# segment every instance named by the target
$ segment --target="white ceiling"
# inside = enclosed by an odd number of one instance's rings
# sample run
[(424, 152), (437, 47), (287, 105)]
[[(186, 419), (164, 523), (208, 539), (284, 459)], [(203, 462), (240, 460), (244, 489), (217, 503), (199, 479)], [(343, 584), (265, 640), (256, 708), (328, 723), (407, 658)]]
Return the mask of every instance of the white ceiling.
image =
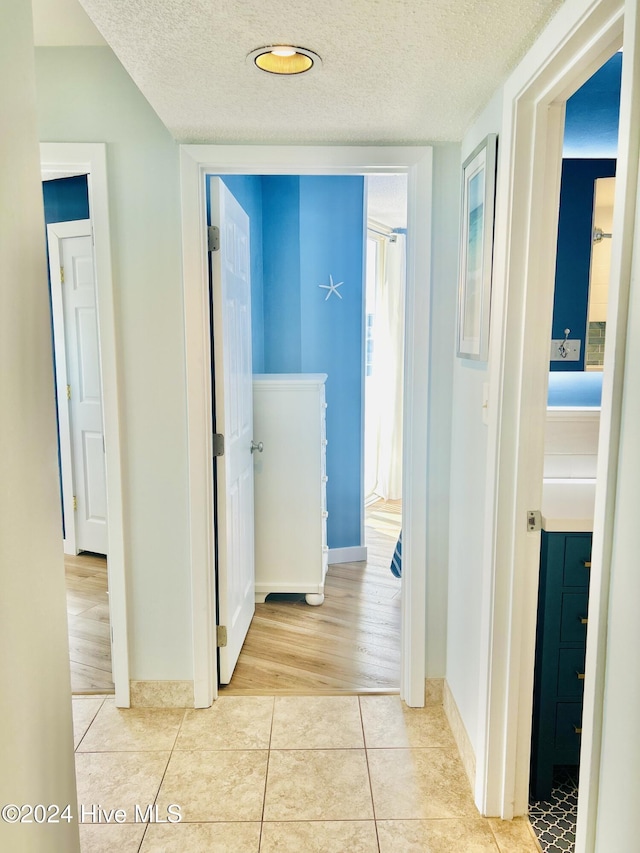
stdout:
[(370, 175), (367, 179), (367, 217), (392, 229), (407, 227), (407, 177), (405, 173), (400, 175)]
[[(509, 73), (563, 0), (305, 0), (89, 0), (81, 0), (83, 8), (177, 141), (227, 143), (360, 144), (414, 144), (461, 139), (470, 122)], [(36, 44), (97, 44), (100, 38), (75, 0), (33, 0)], [(245, 57), (253, 48), (275, 43), (288, 43), (309, 48), (322, 56), (322, 67), (308, 75), (281, 78), (259, 72)]]

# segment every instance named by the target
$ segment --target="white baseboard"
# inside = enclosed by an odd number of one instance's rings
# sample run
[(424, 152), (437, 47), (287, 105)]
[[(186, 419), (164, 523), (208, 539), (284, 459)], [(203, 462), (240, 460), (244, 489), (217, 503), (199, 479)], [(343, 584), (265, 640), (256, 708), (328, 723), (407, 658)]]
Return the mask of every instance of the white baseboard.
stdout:
[(367, 546), (353, 546), (343, 548), (329, 549), (328, 556), (328, 564), (334, 564), (367, 561)]

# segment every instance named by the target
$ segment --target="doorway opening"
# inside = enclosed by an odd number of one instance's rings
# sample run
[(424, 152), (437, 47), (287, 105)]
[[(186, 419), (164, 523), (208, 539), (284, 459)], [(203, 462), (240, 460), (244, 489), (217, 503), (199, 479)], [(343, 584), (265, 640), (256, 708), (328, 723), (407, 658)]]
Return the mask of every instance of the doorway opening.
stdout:
[(611, 250), (622, 56), (618, 51), (567, 101), (560, 190), (550, 370), (544, 453), (540, 576), (538, 598), (531, 771), (530, 818), (544, 853), (573, 848), (576, 834), (582, 718), (593, 527)]
[[(93, 368), (80, 380), (81, 391), (75, 402), (86, 400), (95, 407), (98, 398), (102, 397), (102, 409), (94, 424), (84, 423), (85, 433), (80, 442), (82, 462), (104, 458), (104, 489), (99, 497), (95, 487), (101, 479), (100, 469), (85, 470), (85, 481), (90, 479), (89, 516), (108, 518), (106, 538), (85, 540), (83, 531), (72, 545), (67, 529), (60, 532), (67, 542), (68, 609), (70, 629), (70, 651), (75, 658), (78, 677), (74, 692), (108, 692), (106, 679), (97, 685), (95, 676), (108, 675), (106, 660), (110, 651), (111, 688), (117, 707), (129, 707), (130, 701), (127, 618), (121, 470), (119, 399), (112, 276), (105, 144), (100, 143), (41, 143), (42, 180), (54, 188), (54, 215), (49, 218), (63, 224), (51, 224), (54, 251), (65, 253), (65, 240), (72, 247), (70, 260), (75, 293), (93, 291), (93, 305), (71, 304), (79, 337)], [(84, 243), (85, 255), (73, 255), (78, 246), (78, 235), (69, 235), (66, 229), (80, 227), (69, 223), (90, 221), (91, 249), (89, 258), (88, 241), (80, 237), (80, 244)], [(59, 412), (67, 413), (66, 384), (74, 385), (59, 375)], [(57, 313), (62, 316), (64, 311), (62, 296), (59, 292)], [(55, 270), (59, 288), (63, 287), (58, 263)], [(60, 496), (69, 505), (69, 489)], [(108, 553), (108, 562), (92, 550)], [(75, 188), (60, 183), (70, 179)], [(86, 556), (74, 554), (77, 550), (86, 551)], [(75, 489), (71, 488), (71, 512)], [(63, 360), (68, 348), (62, 347)]]
[(391, 561), (393, 575), (401, 576), (403, 385), (404, 335), (404, 302), (406, 283), (407, 175), (372, 175), (367, 178), (367, 230), (365, 320), (364, 490), (366, 523), (368, 538), (376, 537), (383, 558)]
[(87, 174), (43, 180), (44, 209), (46, 226), (54, 358), (54, 379), (58, 436), (58, 456), (67, 595), (71, 687), (74, 694), (113, 692), (107, 574), (107, 520), (102, 391), (93, 233), (90, 217)]
[[(190, 525), (194, 638), (195, 707), (209, 707), (217, 695), (217, 667), (215, 639), (216, 593), (214, 583), (213, 547), (215, 540), (215, 513), (210, 460), (212, 456), (210, 351), (207, 266), (206, 262), (206, 176), (210, 174), (301, 175), (404, 173), (408, 175), (408, 232), (431, 234), (432, 152), (430, 148), (198, 146), (181, 146), (185, 309), (187, 364)], [(425, 688), (426, 514), (426, 481), (413, 473), (427, 469), (427, 449), (423, 440), (427, 425), (429, 322), (430, 240), (421, 240), (408, 243), (405, 348), (403, 515), (403, 579), (401, 597), (401, 664), (400, 695), (410, 706), (419, 707), (425, 703)]]
[[(293, 689), (340, 690), (398, 689), (400, 684), (400, 582), (389, 570), (400, 527), (402, 447), (402, 389), (406, 211), (406, 176), (225, 175), (209, 179), (207, 206), (235, 219), (233, 197), (249, 216), (251, 288), (251, 345), (253, 370), (256, 590), (256, 610), (227, 692), (258, 687), (263, 690)], [(378, 443), (372, 499), (391, 498), (365, 512), (365, 384), (373, 372), (365, 357), (374, 353), (362, 330), (375, 312), (365, 309), (365, 283), (377, 274), (376, 386), (366, 398), (379, 401), (377, 417), (367, 419)], [(240, 292), (231, 277), (226, 297), (213, 296), (213, 351), (217, 366), (215, 432), (234, 430), (226, 421), (225, 401), (217, 396), (229, 373), (223, 363), (242, 363), (245, 358), (220, 349), (226, 329), (216, 326), (216, 309), (220, 317)], [(236, 240), (242, 224), (232, 226), (237, 246), (229, 256), (210, 255), (218, 278), (230, 276), (231, 265), (240, 269), (243, 240)], [(388, 252), (381, 243), (373, 267), (366, 265), (372, 211), (376, 214), (377, 236), (390, 243)], [(239, 610), (225, 606), (220, 618), (233, 649), (241, 645), (228, 623)], [(308, 411), (316, 385), (322, 397), (323, 423)], [(221, 680), (227, 685), (233, 665), (226, 647), (220, 662)], [(232, 581), (219, 575), (218, 601), (230, 593)], [(223, 217), (219, 223), (221, 255), (230, 230)], [(235, 463), (223, 459), (215, 465), (224, 480)], [(322, 443), (322, 469), (312, 473)], [(224, 543), (225, 552), (240, 555), (241, 548)], [(230, 324), (242, 310), (228, 313)], [(289, 649), (278, 663), (278, 649)]]

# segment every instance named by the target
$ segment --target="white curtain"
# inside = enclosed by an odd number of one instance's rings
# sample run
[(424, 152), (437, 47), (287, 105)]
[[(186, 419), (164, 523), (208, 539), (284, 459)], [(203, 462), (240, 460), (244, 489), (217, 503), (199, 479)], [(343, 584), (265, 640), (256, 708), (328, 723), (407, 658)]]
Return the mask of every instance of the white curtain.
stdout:
[(402, 497), (402, 419), (404, 340), (404, 311), (406, 240), (404, 235), (398, 233), (394, 242), (387, 238), (378, 245), (378, 273), (376, 277), (375, 310), (373, 321), (373, 349), (371, 375), (366, 377), (365, 392), (365, 493), (367, 502), (379, 498), (396, 500)]

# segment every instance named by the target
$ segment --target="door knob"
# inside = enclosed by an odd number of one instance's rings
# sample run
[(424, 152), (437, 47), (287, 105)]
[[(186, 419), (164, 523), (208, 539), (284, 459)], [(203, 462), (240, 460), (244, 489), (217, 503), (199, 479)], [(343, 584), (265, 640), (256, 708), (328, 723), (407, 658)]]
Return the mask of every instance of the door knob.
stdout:
[(263, 442), (261, 441), (257, 443), (256, 442), (252, 440), (251, 445), (251, 453), (253, 453), (257, 450), (258, 452), (262, 453), (264, 448)]

